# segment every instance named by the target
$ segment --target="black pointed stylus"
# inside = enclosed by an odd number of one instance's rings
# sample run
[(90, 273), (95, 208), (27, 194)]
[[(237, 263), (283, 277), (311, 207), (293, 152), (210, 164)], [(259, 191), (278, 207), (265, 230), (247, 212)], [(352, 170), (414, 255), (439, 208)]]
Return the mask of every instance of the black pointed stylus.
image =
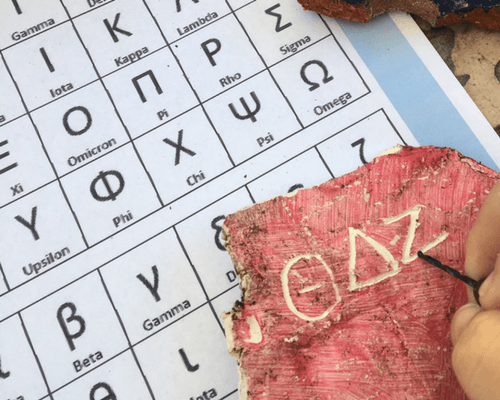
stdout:
[(450, 267), (443, 264), (436, 259), (430, 256), (424, 254), (420, 251), (418, 251), (417, 255), (432, 265), (437, 267), (451, 275), (456, 278), (464, 282), (473, 288), (473, 293), (476, 300), (479, 305), (481, 305), (479, 299), (479, 289), (483, 282), (484, 282), (485, 278), (477, 281), (465, 275), (463, 275), (458, 271)]

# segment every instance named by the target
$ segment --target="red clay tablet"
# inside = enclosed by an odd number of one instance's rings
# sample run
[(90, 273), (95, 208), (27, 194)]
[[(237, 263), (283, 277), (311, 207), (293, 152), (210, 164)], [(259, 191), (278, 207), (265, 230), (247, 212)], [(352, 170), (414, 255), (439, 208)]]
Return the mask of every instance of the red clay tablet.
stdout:
[(466, 285), (416, 257), (419, 250), (463, 272), (465, 241), (482, 203), (500, 175), (451, 149), (428, 147), (404, 147), (391, 154), (379, 157), (356, 171), (318, 186), (260, 203), (229, 216), (223, 225), (226, 243), (240, 280), (243, 300), (224, 316), (229, 350), (239, 361), (241, 399), (319, 400), (334, 399), (407, 399), (466, 399), (451, 368), (450, 322), (455, 310), (466, 302)]

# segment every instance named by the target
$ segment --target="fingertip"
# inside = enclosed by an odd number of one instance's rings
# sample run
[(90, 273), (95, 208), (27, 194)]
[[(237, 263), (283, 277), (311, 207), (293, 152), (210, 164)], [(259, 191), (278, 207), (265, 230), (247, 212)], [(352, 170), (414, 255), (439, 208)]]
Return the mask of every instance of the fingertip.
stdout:
[(465, 329), (474, 316), (481, 310), (480, 306), (474, 303), (468, 303), (457, 310), (453, 318), (451, 326), (451, 334), (452, 344), (456, 345), (462, 333)]
[(500, 257), (497, 257), (493, 271), (489, 275), (482, 284), (479, 290), (479, 298), (482, 306), (486, 309), (494, 309), (500, 306)]
[(498, 228), (500, 225), (500, 207), (497, 206), (500, 202), (500, 182), (494, 186), (482, 205), (474, 223), (467, 236), (466, 245), (465, 271), (468, 276), (476, 280), (487, 276), (493, 268), (497, 255), (500, 251), (500, 235), (498, 235)]

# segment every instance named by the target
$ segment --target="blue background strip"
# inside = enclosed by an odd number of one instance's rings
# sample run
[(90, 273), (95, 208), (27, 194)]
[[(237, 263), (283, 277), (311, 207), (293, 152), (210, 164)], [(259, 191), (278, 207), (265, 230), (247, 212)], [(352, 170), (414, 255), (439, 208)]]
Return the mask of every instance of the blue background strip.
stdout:
[(349, 39), (417, 140), (422, 145), (430, 145), (453, 148), (491, 168), (498, 170), (498, 167), (492, 159), (415, 52), (392, 19), (386, 14), (375, 19), (368, 24), (337, 20), (339, 25)]

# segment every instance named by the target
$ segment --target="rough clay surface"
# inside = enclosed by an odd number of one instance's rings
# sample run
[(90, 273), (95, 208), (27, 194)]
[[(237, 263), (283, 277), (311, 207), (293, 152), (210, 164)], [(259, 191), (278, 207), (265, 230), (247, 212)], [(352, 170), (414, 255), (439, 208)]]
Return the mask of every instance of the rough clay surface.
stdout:
[(466, 399), (451, 368), (450, 322), (455, 310), (466, 301), (466, 285), (415, 257), (419, 249), (460, 270), (464, 263), (465, 239), (489, 190), (499, 178), (498, 174), (450, 149), (404, 147), (397, 153), (379, 157), (359, 170), (316, 187), (266, 201), (228, 216), (223, 227), (226, 243), (240, 280), (243, 300), (224, 316), (229, 350), (239, 361), (241, 399), (316, 399), (407, 399)]
[(455, 45), (453, 51), (453, 60), (456, 67), (455, 73), (458, 75), (467, 74), (471, 76), (464, 87), (468, 93), (494, 128), (500, 133), (500, 110), (498, 106), (500, 100), (500, 32), (496, 32), (478, 28), (470, 25), (458, 25), (454, 27), (455, 39)]
[(418, 15), (436, 27), (462, 22), (470, 22), (479, 27), (494, 30), (500, 30), (500, 8), (497, 1), (484, 3), (474, 0), (467, 2), (456, 0), (360, 0), (298, 0), (305, 10), (310, 10), (331, 17), (360, 22), (366, 22), (388, 11), (398, 10)]

